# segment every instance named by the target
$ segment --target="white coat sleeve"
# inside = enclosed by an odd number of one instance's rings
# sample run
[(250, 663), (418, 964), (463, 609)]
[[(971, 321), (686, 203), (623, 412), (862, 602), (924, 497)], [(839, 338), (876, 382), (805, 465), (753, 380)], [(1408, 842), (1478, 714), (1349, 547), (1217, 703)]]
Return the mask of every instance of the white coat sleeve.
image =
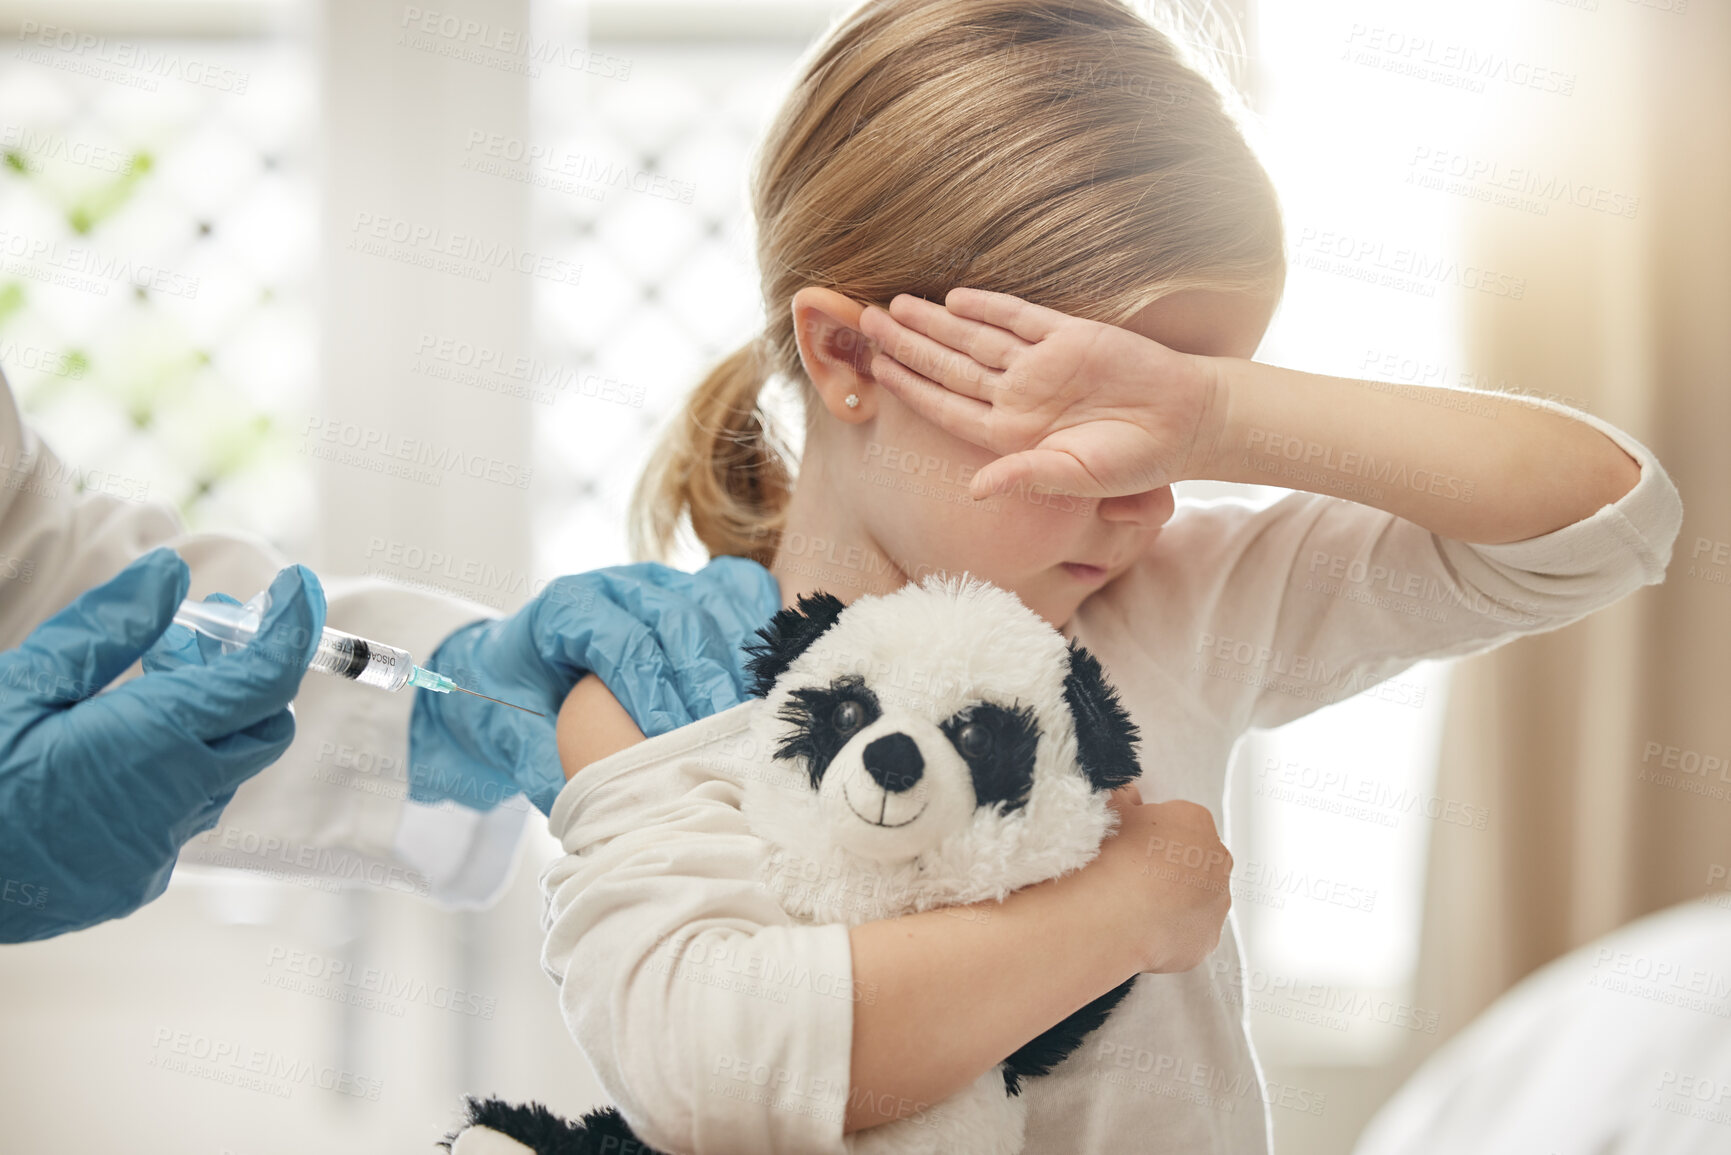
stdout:
[(546, 908), (543, 966), (560, 987), (559, 1001), (566, 1024), (594, 1067), (600, 1082), (644, 1143), (678, 1155), (840, 1155), (849, 1081), (853, 1002), (876, 994), (855, 989), (847, 928), (796, 924), (757, 877), (770, 846), (751, 834), (740, 810), (741, 786), (714, 754), (728, 739), (704, 744), (759, 703), (754, 700), (643, 742), (587, 767), (557, 796), (549, 826), (566, 851), (542, 876)]
[[(459, 907), (490, 903), (509, 879), (528, 806), (520, 797), (485, 814), (452, 805), (425, 807), (407, 801), (409, 693), (390, 694), (310, 673), (296, 702), (297, 737), (283, 758), (241, 786), (217, 827), (193, 840), (182, 852), (182, 863), (239, 867), (313, 879), (340, 879), (413, 891)], [(83, 591), (112, 577), (136, 556), (160, 545), (175, 548), (190, 565), (193, 597), (219, 591), (244, 598), (266, 587), (286, 561), (264, 542), (244, 535), (187, 534), (171, 508), (149, 500), (140, 482), (62, 463), (23, 421), (9, 386), (0, 374), (0, 650), (18, 645), (32, 629)], [(493, 614), (485, 607), (370, 580), (326, 580), (329, 624), (426, 654), (460, 625)]]
[(1415, 688), (1383, 683), (1419, 660), (1476, 654), (1520, 635), (1558, 629), (1663, 578), (1682, 519), (1680, 495), (1653, 454), (1633, 437), (1595, 417), (1546, 402), (1548, 407), (1601, 429), (1641, 464), (1641, 479), (1625, 496), (1577, 522), (1529, 540), (1497, 545), (1471, 544), (1443, 537), (1383, 510), (1333, 497), (1297, 491), (1260, 510), (1232, 500), (1182, 508), (1123, 590), (1116, 610), (1143, 647), (1183, 670), (1182, 677), (1218, 718), (1230, 719), (1236, 729), (1277, 726), (1371, 687), (1391, 701)]

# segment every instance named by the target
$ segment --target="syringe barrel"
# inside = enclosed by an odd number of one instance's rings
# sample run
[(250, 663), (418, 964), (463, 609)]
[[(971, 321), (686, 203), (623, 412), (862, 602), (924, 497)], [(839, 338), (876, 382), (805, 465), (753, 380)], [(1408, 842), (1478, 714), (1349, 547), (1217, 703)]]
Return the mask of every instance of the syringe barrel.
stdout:
[(402, 689), (410, 678), (414, 665), (411, 655), (405, 650), (326, 627), (308, 667), (395, 692)]
[[(308, 667), (394, 692), (405, 688), (414, 670), (413, 657), (405, 650), (326, 627)], [(244, 605), (185, 600), (175, 615), (175, 621), (221, 643), (225, 653), (247, 645), (256, 634), (268, 605), (268, 597), (262, 594)]]
[(203, 602), (187, 599), (178, 609), (174, 617), (175, 622), (221, 643), (225, 652), (240, 648), (250, 642), (259, 628), (262, 611), (252, 605), (238, 605), (222, 602)]

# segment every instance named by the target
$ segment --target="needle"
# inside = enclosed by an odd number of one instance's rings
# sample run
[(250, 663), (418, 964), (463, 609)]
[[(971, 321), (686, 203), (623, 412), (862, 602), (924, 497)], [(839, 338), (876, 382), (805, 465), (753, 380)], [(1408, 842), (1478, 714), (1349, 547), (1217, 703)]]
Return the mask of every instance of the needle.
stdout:
[(470, 690), (453, 684), (452, 688), (464, 693), (529, 713), (538, 717), (546, 717), (542, 713)]

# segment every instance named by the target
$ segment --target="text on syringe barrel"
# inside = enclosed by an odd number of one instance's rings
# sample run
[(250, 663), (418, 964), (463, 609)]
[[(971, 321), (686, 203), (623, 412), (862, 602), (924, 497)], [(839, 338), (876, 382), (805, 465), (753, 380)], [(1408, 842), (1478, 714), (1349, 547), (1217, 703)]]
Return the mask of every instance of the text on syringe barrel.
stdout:
[(326, 627), (308, 668), (333, 674), (386, 690), (397, 691), (407, 684), (414, 664), (406, 651)]

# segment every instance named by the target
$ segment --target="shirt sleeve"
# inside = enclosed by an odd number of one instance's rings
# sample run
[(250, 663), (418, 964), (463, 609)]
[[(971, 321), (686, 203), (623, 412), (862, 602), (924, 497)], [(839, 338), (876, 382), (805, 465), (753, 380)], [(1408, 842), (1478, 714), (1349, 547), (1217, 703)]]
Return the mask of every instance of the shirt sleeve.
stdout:
[(786, 1152), (840, 1155), (849, 1076), (853, 998), (872, 995), (854, 990), (847, 928), (795, 924), (756, 878), (769, 846), (749, 832), (740, 810), (741, 790), (697, 750), (704, 737), (759, 704), (755, 699), (587, 766), (557, 798), (549, 824), (567, 852), (542, 874), (546, 907), (543, 966), (559, 986), (562, 1014), (606, 1089), (641, 1139), (652, 1146), (689, 1155)]
[(1297, 491), (1262, 509), (1234, 500), (1183, 505), (1146, 559), (1131, 571), (1113, 609), (1135, 641), (1234, 729), (1276, 726), (1372, 687), (1391, 700), (1423, 691), (1386, 681), (1419, 660), (1477, 653), (1521, 635), (1560, 628), (1663, 578), (1682, 519), (1680, 495), (1653, 454), (1629, 435), (1594, 416), (1544, 403), (1607, 434), (1641, 464), (1641, 479), (1625, 496), (1577, 522), (1533, 539), (1496, 545), (1471, 544), (1440, 536), (1389, 512), (1337, 498)]
[[(311, 673), (296, 700), (297, 735), (284, 757), (241, 786), (216, 826), (183, 848), (181, 862), (377, 884), (427, 895), (449, 906), (489, 903), (508, 882), (528, 808), (520, 797), (485, 815), (457, 806), (423, 807), (407, 800), (409, 693), (388, 694)], [(189, 565), (193, 598), (219, 591), (243, 598), (265, 588), (287, 561), (263, 540), (242, 534), (188, 534), (171, 507), (149, 499), (144, 483), (67, 466), (24, 422), (5, 378), (0, 375), (0, 648), (16, 647), (33, 628), (85, 590), (115, 576), (130, 560), (159, 545), (176, 549)], [(492, 613), (483, 607), (370, 579), (325, 580), (329, 624), (426, 654), (458, 626)]]

